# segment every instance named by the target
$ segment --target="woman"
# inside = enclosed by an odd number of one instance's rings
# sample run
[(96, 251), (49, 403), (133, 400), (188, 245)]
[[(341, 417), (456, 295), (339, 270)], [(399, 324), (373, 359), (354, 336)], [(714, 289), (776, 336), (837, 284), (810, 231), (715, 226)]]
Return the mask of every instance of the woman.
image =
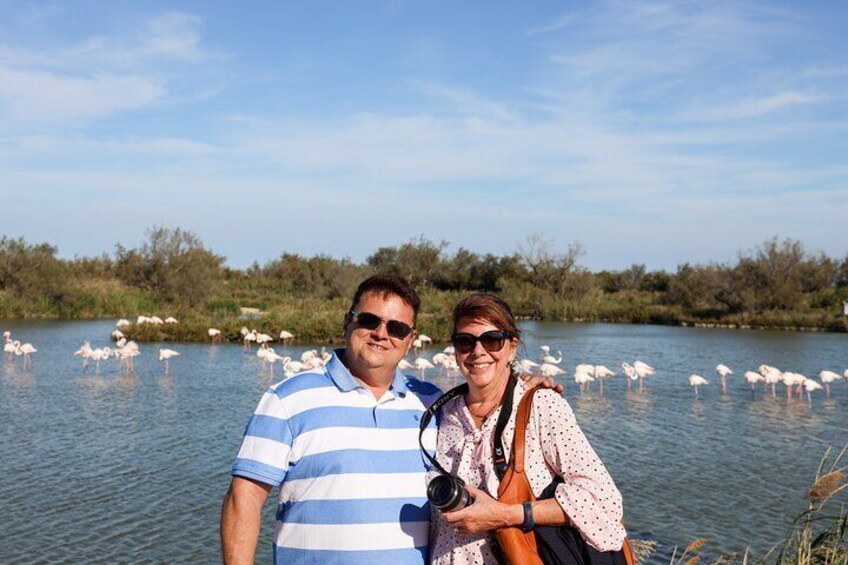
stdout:
[[(460, 510), (442, 513), (435, 509), (432, 523), (430, 555), (432, 564), (465, 563), (497, 564), (490, 542), (497, 528), (526, 524), (523, 506), (503, 504), (495, 500), (499, 483), (493, 461), (493, 434), (508, 383), (515, 378), (511, 367), (516, 355), (521, 333), (507, 303), (492, 294), (472, 294), (458, 303), (453, 314), (453, 343), (458, 364), (469, 386), (468, 393), (452, 399), (441, 408), (437, 445), (437, 460), (449, 472), (465, 481), (474, 503)], [(554, 498), (533, 502), (532, 517), (536, 526), (571, 524), (591, 546), (600, 551), (620, 550), (624, 539), (621, 496), (604, 466), (581, 431), (568, 404), (562, 396), (551, 390), (539, 390), (534, 397), (530, 423), (527, 428), (525, 466), (527, 475), (536, 496), (557, 479), (561, 479)], [(504, 431), (502, 441), (509, 459), (514, 430), (516, 409), (526, 389), (526, 382), (516, 379), (511, 416)]]

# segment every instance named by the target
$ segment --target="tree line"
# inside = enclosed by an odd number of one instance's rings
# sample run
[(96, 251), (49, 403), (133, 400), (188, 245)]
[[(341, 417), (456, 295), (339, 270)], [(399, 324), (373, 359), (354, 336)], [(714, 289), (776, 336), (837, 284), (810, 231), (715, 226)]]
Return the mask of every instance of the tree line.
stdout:
[(499, 292), (513, 305), (518, 315), (540, 319), (659, 323), (727, 323), (739, 325), (811, 326), (844, 331), (847, 325), (840, 314), (842, 301), (848, 299), (848, 252), (842, 259), (807, 251), (799, 240), (772, 238), (740, 254), (734, 263), (680, 264), (674, 272), (649, 270), (641, 263), (624, 269), (591, 272), (579, 263), (584, 252), (580, 243), (572, 243), (563, 251), (557, 251), (542, 235), (532, 235), (511, 255), (479, 254), (464, 248), (449, 253), (449, 244), (422, 236), (399, 245), (378, 248), (362, 263), (320, 255), (309, 257), (286, 252), (262, 265), (256, 263), (245, 269), (227, 268), (224, 258), (206, 247), (196, 234), (179, 228), (154, 227), (148, 231), (146, 241), (134, 249), (117, 244), (113, 253), (92, 257), (58, 258), (56, 246), (7, 237), (0, 238), (0, 316), (5, 318), (34, 317), (85, 318), (160, 311), (164, 308), (210, 316), (237, 315), (243, 305), (269, 310), (291, 306), (292, 301), (344, 302), (363, 278), (375, 272), (398, 274), (410, 280), (426, 296), (452, 296), (473, 291)]

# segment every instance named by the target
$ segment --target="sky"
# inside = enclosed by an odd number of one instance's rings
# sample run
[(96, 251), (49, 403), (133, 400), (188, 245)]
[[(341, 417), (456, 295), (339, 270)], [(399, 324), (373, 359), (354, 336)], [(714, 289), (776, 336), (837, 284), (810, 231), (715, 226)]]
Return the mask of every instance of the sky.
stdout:
[(141, 244), (154, 225), (191, 230), (234, 268), (269, 261), (285, 252), (362, 260), (382, 246), (395, 246), (421, 236), (480, 253), (512, 254), (536, 233), (557, 253), (578, 241), (585, 252), (580, 263), (592, 270), (625, 268), (634, 263), (673, 271), (681, 263), (731, 262), (771, 237), (799, 239), (808, 251), (843, 258), (848, 249), (848, 6), (845, 2), (603, 1), (478, 2), (380, 0), (352, 2), (94, 1), (0, 2), (0, 235), (54, 244), (62, 257), (91, 256)]

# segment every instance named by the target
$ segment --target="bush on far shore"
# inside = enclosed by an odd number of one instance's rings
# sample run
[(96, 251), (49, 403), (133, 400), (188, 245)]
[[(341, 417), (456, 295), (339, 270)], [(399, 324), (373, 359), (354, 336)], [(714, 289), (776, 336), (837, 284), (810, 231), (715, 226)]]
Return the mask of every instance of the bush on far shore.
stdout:
[(423, 298), (422, 330), (435, 339), (446, 340), (451, 308), (460, 297), (475, 290), (502, 294), (519, 317), (548, 320), (786, 328), (812, 328), (830, 331), (848, 331), (848, 323), (841, 313), (842, 302), (848, 299), (848, 255), (840, 260), (806, 252), (801, 242), (774, 238), (742, 254), (734, 264), (681, 264), (675, 273), (648, 270), (638, 262), (620, 271), (590, 272), (579, 264), (584, 250), (578, 242), (559, 252), (543, 237), (534, 233), (513, 255), (480, 255), (463, 248), (449, 255), (447, 242), (435, 243), (422, 236), (395, 247), (381, 247), (361, 264), (324, 255), (305, 257), (284, 251), (278, 259), (244, 269), (225, 268), (224, 259), (205, 247), (196, 234), (176, 228), (152, 228), (142, 246), (130, 249), (117, 244), (115, 254), (59, 260), (56, 247), (47, 243), (31, 244), (22, 239), (0, 238), (0, 318), (134, 318), (138, 315), (173, 315), (186, 322), (181, 328), (139, 330), (140, 336), (199, 341), (209, 326), (242, 326), (241, 308), (256, 308), (265, 313), (256, 325), (287, 330), (320, 341), (338, 339), (337, 324), (360, 280), (379, 271), (402, 275), (414, 282)]

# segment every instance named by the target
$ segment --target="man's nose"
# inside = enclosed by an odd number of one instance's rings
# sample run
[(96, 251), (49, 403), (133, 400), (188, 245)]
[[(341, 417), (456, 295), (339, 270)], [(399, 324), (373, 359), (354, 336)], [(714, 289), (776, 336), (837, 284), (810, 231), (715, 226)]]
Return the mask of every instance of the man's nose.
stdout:
[(386, 321), (381, 321), (377, 328), (374, 329), (372, 333), (378, 335), (376, 336), (382, 339), (388, 339), (387, 325)]

